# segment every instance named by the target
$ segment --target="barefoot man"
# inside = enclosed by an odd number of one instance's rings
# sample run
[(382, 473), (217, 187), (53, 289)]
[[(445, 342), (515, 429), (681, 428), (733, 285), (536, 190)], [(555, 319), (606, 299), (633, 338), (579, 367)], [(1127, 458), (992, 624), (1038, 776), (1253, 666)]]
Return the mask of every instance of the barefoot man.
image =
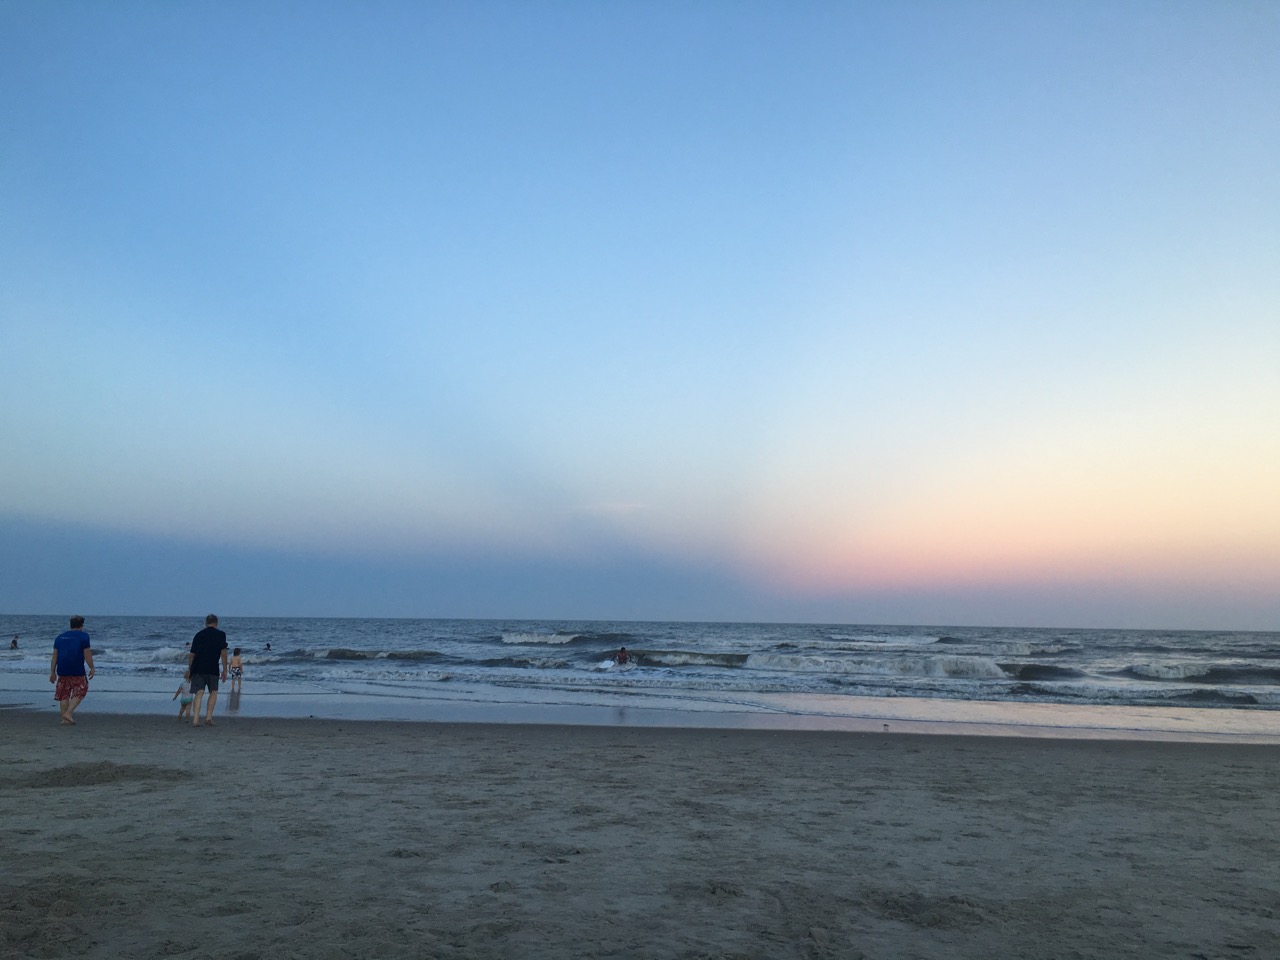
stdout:
[[(206, 627), (196, 634), (192, 641), (188, 659), (192, 692), (194, 696), (192, 726), (201, 726), (200, 713), (201, 705), (206, 689), (209, 694), (204, 724), (214, 726), (213, 715), (219, 687), (219, 679), (226, 681), (228, 668), (227, 641), (226, 634), (218, 628), (218, 617), (210, 613), (205, 620)], [(221, 663), (220, 678), (218, 673), (219, 658)]]
[[(55, 639), (50, 669), (50, 682), (55, 684), (54, 699), (60, 703), (61, 721), (62, 725), (75, 725), (74, 712), (88, 692), (88, 680), (93, 678), (95, 672), (89, 634), (83, 630), (84, 620), (83, 616), (72, 616), (69, 623), (70, 629), (62, 633)], [(85, 668), (87, 662), (88, 668), (87, 678)]]

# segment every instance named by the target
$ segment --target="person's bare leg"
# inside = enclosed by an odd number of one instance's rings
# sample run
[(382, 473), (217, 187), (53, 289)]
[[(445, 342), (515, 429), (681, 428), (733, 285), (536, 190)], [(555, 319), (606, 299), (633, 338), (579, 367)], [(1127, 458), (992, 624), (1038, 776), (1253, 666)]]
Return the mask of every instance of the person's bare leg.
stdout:
[(202, 689), (194, 693), (194, 700), (192, 706), (192, 726), (200, 726), (199, 714), (205, 691)]
[(205, 718), (206, 725), (214, 725), (213, 717), (214, 709), (218, 696), (218, 691), (214, 690), (209, 693), (207, 710)]
[(72, 697), (67, 700), (69, 705), (66, 714), (66, 718), (73, 726), (76, 722), (74, 719), (74, 713), (79, 704), (82, 702), (82, 698)]
[(59, 701), (59, 706), (61, 723), (67, 725), (73, 725), (74, 723), (69, 714), (70, 702), (70, 698)]

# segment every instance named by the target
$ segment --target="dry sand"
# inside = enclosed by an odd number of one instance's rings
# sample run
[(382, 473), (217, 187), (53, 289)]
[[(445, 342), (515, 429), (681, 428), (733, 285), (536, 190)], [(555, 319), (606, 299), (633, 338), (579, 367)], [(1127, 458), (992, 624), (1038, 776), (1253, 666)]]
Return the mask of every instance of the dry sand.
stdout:
[(196, 731), (169, 718), (95, 715), (88, 701), (76, 728), (61, 728), (52, 714), (0, 709), (0, 957), (435, 958), (1092, 958), (1097, 957), (1276, 958), (1280, 952), (1280, 747), (1027, 740), (868, 734), (228, 719)]

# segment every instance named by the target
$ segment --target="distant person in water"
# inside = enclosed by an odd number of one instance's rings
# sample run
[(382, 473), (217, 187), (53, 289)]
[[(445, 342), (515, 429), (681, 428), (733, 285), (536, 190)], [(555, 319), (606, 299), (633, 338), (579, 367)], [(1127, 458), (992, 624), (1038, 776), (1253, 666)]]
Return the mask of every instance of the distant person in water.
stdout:
[[(62, 725), (75, 725), (74, 712), (88, 692), (88, 680), (94, 678), (95, 672), (89, 634), (83, 630), (84, 620), (83, 616), (72, 616), (69, 622), (70, 629), (62, 633), (55, 639), (49, 678), (51, 683), (55, 683), (54, 699), (59, 702)], [(88, 669), (87, 677), (85, 669), (87, 663)]]
[(271, 644), (272, 643), (268, 642), (266, 644), (265, 651), (269, 653), (270, 651), (271, 653)]
[(617, 665), (624, 665), (630, 663), (630, 657), (624, 645), (615, 655), (614, 660)]
[(230, 661), (230, 667), (231, 689), (232, 693), (239, 692), (242, 688), (243, 666), (241, 654), (241, 649), (237, 647), (233, 651)]
[(14, 635), (14, 636), (11, 642), (10, 649), (14, 650), (19, 649), (19, 635)]
[[(188, 663), (194, 701), (192, 716), (192, 726), (201, 726), (200, 714), (202, 701), (207, 690), (209, 695), (204, 724), (210, 726), (214, 725), (213, 714), (218, 694), (219, 680), (227, 680), (228, 663), (226, 634), (218, 628), (218, 617), (210, 613), (205, 620), (206, 626), (192, 639)], [(219, 661), (222, 670), (219, 675)]]

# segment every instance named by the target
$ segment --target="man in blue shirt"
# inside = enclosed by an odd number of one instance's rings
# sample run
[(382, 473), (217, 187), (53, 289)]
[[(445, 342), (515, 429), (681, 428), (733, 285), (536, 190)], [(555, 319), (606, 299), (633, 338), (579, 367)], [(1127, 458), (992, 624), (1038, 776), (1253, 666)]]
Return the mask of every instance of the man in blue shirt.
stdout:
[[(89, 634), (83, 630), (84, 620), (83, 616), (72, 616), (69, 622), (70, 629), (62, 633), (55, 639), (50, 668), (50, 682), (56, 684), (54, 698), (60, 704), (61, 720), (62, 725), (75, 725), (74, 712), (88, 692), (88, 680), (94, 676), (95, 672)], [(86, 662), (89, 671), (86, 677)]]

